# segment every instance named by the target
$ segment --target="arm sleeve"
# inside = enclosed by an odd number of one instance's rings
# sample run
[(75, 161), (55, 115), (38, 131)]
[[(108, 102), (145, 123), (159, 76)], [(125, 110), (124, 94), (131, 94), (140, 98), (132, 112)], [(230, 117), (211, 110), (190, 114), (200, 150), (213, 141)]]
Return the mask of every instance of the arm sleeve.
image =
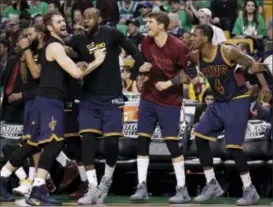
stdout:
[(135, 63), (132, 70), (132, 79), (135, 80), (137, 75), (138, 75), (140, 66), (144, 63), (144, 59), (143, 55), (140, 51), (134, 44), (134, 43), (119, 31), (118, 30), (114, 30), (114, 36), (116, 36), (118, 43), (124, 50), (134, 58), (135, 62)]

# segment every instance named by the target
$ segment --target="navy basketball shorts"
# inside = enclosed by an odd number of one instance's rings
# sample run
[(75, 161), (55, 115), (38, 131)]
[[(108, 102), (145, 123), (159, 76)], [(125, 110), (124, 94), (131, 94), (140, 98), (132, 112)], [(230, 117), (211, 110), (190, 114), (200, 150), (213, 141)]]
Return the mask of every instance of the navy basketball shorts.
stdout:
[(94, 133), (105, 137), (116, 136), (123, 136), (123, 107), (122, 109), (123, 101), (123, 97), (113, 98), (110, 96), (89, 96), (80, 101), (79, 108), (79, 129), (80, 134), (87, 133)]
[(162, 106), (151, 102), (142, 98), (141, 98), (139, 106), (138, 121), (138, 136), (142, 136), (144, 137), (151, 138), (158, 123), (160, 128), (163, 140), (178, 140), (179, 138), (178, 136), (180, 128), (179, 129), (181, 107), (178, 107)]
[(213, 141), (217, 141), (217, 137), (224, 129), (224, 133), (226, 148), (231, 148), (244, 149), (242, 147), (245, 137), (245, 130), (246, 130), (249, 118), (250, 102), (249, 97), (241, 97), (243, 98), (237, 97), (239, 98), (235, 98), (229, 102), (223, 102), (215, 101), (207, 107), (204, 115), (201, 119), (197, 126), (192, 133), (195, 136), (208, 140)]
[(79, 124), (78, 120), (79, 112), (79, 104), (73, 103), (72, 102), (72, 107), (64, 110), (64, 136), (65, 138), (72, 137), (79, 137)]
[(22, 139), (26, 140), (30, 138), (31, 136), (32, 130), (34, 125), (34, 121), (36, 110), (34, 108), (34, 100), (29, 100), (25, 102), (24, 111), (23, 129), (23, 132)]
[(34, 125), (31, 137), (28, 141), (28, 144), (35, 146), (37, 146), (40, 144), (45, 144), (50, 142), (53, 140), (60, 141), (64, 140), (64, 102), (60, 100), (53, 99), (42, 97), (37, 96), (34, 103), (34, 110), (36, 110), (34, 121)]

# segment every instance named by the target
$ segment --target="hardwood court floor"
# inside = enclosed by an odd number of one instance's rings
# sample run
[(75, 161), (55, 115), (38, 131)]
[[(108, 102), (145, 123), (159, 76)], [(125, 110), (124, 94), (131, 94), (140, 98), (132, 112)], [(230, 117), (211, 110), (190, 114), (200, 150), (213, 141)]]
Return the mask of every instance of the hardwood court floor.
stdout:
[[(138, 204), (132, 203), (129, 201), (129, 197), (123, 196), (109, 196), (106, 201), (107, 202), (103, 205), (93, 205), (96, 206), (112, 206), (110, 207), (119, 206), (128, 206), (132, 207), (137, 206), (167, 206), (181, 207), (186, 206), (207, 206), (205, 207), (214, 206), (212, 207), (219, 206), (223, 206), (227, 207), (230, 206), (234, 206), (235, 202), (236, 202), (237, 198), (218, 198), (208, 203), (204, 204), (198, 204), (193, 202), (186, 204), (174, 205), (170, 205), (167, 203), (168, 199), (167, 197), (151, 197), (149, 201), (149, 203), (142, 204)], [(60, 196), (55, 196), (53, 197), (63, 202), (63, 206), (77, 206), (79, 205), (75, 202), (77, 201), (70, 200), (64, 195)], [(271, 203), (273, 199), (272, 200), (268, 199), (262, 199), (255, 205), (258, 206), (270, 206)], [(15, 203), (1, 203), (1, 206), (15, 206)]]

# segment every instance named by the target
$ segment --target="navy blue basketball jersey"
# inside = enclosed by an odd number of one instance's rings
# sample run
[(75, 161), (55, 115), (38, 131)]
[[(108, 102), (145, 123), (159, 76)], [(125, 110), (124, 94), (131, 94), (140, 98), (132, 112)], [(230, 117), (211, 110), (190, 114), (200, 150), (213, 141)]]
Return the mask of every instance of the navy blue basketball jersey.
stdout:
[(245, 85), (244, 82), (239, 84), (238, 80), (240, 77), (236, 78), (237, 74), (235, 74), (235, 70), (236, 64), (230, 63), (225, 56), (224, 51), (224, 45), (217, 45), (215, 51), (212, 51), (214, 54), (211, 60), (205, 59), (200, 53), (199, 65), (199, 69), (208, 80), (212, 91), (214, 91), (215, 99), (219, 101), (228, 101), (234, 98), (245, 94), (248, 90)]

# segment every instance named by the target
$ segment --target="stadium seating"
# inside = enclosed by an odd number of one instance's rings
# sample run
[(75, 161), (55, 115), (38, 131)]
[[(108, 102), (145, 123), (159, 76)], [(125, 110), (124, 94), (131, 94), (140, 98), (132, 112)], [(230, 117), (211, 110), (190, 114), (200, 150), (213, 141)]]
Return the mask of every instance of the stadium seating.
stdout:
[(230, 32), (225, 30), (224, 33), (227, 40), (230, 39)]
[(269, 21), (271, 17), (272, 19), (272, 5), (264, 5), (264, 16), (263, 14), (265, 23), (266, 25)]

